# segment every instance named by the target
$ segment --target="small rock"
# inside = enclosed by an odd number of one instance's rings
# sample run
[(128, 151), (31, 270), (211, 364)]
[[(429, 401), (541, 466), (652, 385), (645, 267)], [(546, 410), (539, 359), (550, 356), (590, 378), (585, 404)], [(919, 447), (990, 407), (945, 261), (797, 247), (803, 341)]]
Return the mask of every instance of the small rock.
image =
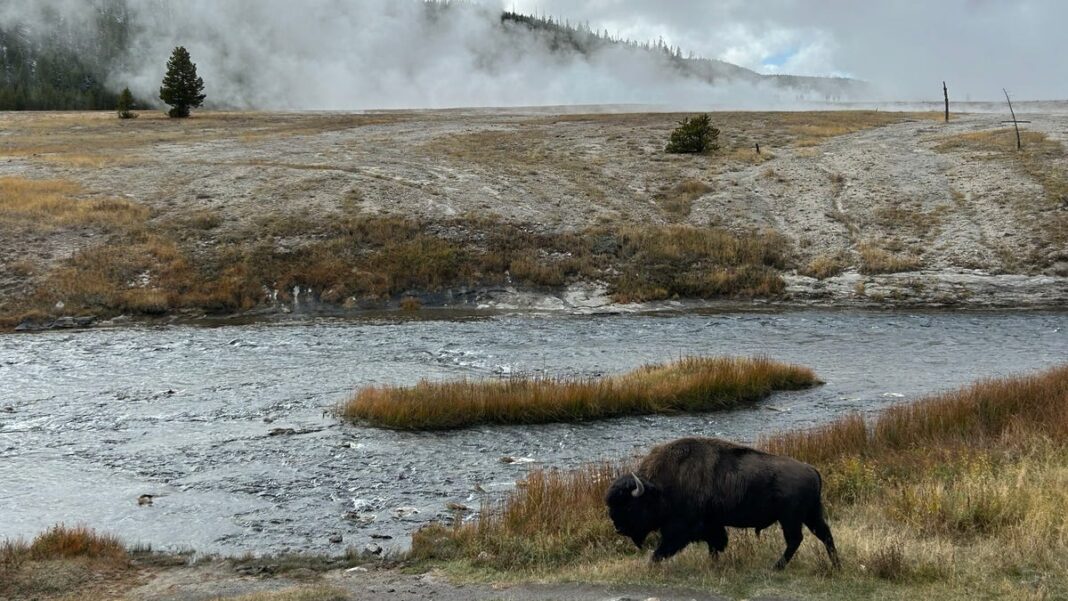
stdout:
[(329, 537), (329, 542), (335, 544), (339, 544), (343, 542), (343, 536), (340, 534), (334, 534)]
[(516, 459), (510, 456), (502, 456), (499, 461), (502, 463), (506, 464), (510, 464), (515, 463)]
[(377, 533), (373, 533), (369, 536), (373, 539), (384, 540), (392, 540), (394, 536), (383, 534)]
[(275, 437), (273, 436), (292, 435), (296, 434), (296, 430), (292, 428), (273, 428), (268, 432), (268, 436)]
[(376, 513), (368, 512), (349, 511), (344, 514), (345, 519), (355, 522), (361, 526), (366, 526), (376, 521), (377, 517)]
[(458, 503), (452, 502), (446, 503), (446, 508), (452, 511), (465, 512), (470, 511), (469, 507), (465, 505)]
[(143, 494), (138, 497), (137, 502), (139, 506), (144, 505), (153, 505), (153, 500), (155, 496), (150, 494)]
[(62, 317), (55, 320), (51, 325), (52, 328), (65, 329), (77, 327), (77, 323), (74, 318), (69, 316), (67, 317)]
[(359, 498), (351, 498), (352, 510), (356, 512), (365, 512), (377, 509), (376, 503), (371, 500)]
[(408, 506), (401, 506), (403, 507), (398, 507), (391, 510), (391, 514), (394, 519), (404, 519), (420, 513), (419, 508)]
[(363, 547), (363, 553), (370, 555), (380, 555), (383, 553), (383, 549), (380, 545), (373, 543), (369, 543)]
[(492, 555), (485, 551), (481, 551), (477, 557), (477, 561), (485, 562), (492, 559)]
[(6, 406), (1, 409), (0, 410), (1, 411), (5, 413), (14, 413), (15, 411), (14, 407), (12, 406)]

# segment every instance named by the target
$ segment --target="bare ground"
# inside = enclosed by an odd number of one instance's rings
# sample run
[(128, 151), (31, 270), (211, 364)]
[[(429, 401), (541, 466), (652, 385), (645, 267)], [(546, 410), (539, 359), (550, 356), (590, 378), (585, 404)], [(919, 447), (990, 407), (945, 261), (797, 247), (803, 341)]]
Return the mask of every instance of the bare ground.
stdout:
[[(1002, 150), (945, 149), (945, 143), (962, 134), (1002, 129), (1000, 115), (961, 115), (946, 125), (923, 113), (716, 113), (724, 150), (711, 156), (666, 155), (662, 146), (679, 115), (659, 113), (577, 114), (562, 110), (467, 111), (344, 114), (203, 113), (188, 121), (172, 121), (150, 113), (124, 123), (105, 113), (0, 114), (0, 176), (78, 182), (85, 192), (78, 199), (122, 198), (150, 208), (149, 229), (169, 232), (192, 250), (263, 237), (281, 249), (306, 243), (300, 233), (264, 230), (299, 218), (326, 219), (345, 213), (439, 219), (460, 217), (499, 220), (546, 232), (577, 231), (596, 225), (681, 223), (784, 234), (793, 247), (795, 271), (787, 273), (788, 301), (832, 304), (893, 302), (982, 306), (1056, 306), (1068, 302), (1068, 200)], [(0, 240), (0, 302), (29, 294), (55, 266), (78, 252), (105, 242), (109, 231), (93, 225), (42, 228), (4, 223)], [(1061, 150), (1044, 158), (1043, 169), (1068, 172), (1063, 145), (1068, 134), (1068, 114), (1037, 114), (1029, 128), (1044, 135)], [(513, 290), (496, 304), (572, 307), (569, 301), (542, 303)], [(585, 305), (602, 306), (603, 293), (579, 291)]]
[(157, 571), (143, 584), (126, 591), (124, 599), (131, 601), (208, 601), (238, 598), (255, 594), (323, 590), (320, 595), (310, 594), (306, 601), (342, 599), (384, 599), (399, 601), (620, 601), (627, 599), (638, 601), (654, 598), (663, 601), (720, 601), (727, 598), (701, 591), (663, 587), (620, 587), (580, 584), (455, 584), (432, 572), (424, 574), (408, 574), (388, 569), (337, 570), (318, 575), (301, 575), (285, 577), (267, 577), (243, 576), (235, 573), (227, 562)]

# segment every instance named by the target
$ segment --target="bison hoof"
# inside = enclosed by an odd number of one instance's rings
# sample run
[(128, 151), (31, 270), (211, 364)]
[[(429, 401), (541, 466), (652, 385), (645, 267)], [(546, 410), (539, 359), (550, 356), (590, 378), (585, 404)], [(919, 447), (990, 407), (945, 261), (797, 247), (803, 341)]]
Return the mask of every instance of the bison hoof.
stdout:
[(784, 570), (786, 566), (786, 562), (780, 559), (780, 560), (775, 563), (773, 567), (774, 570), (779, 571)]

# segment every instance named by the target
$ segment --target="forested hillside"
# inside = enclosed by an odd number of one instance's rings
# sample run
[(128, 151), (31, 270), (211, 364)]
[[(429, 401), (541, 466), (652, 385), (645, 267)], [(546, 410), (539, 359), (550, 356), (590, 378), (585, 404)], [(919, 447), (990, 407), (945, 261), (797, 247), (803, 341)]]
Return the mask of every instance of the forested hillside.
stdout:
[(124, 59), (131, 33), (127, 6), (123, 0), (107, 0), (97, 3), (93, 24), (76, 22), (60, 12), (44, 9), (47, 26), (21, 22), (0, 23), (0, 110), (77, 110), (114, 108), (117, 98), (117, 92), (105, 86), (107, 74), (114, 65)]

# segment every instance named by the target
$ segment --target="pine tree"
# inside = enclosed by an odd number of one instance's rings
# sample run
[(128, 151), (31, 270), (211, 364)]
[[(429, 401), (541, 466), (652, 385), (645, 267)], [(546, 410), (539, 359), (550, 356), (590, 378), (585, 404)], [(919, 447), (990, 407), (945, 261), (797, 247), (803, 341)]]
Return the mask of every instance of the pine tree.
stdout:
[(175, 48), (167, 64), (167, 72), (163, 80), (160, 90), (160, 100), (173, 107), (168, 113), (171, 118), (184, 118), (189, 117), (191, 108), (199, 108), (206, 97), (203, 93), (204, 85), (203, 79), (197, 76), (196, 66), (191, 60), (189, 52), (183, 47), (179, 46)]
[(684, 118), (676, 129), (671, 133), (670, 140), (665, 150), (669, 153), (701, 153), (714, 152), (720, 148), (717, 142), (720, 131), (712, 125), (709, 114), (703, 114), (689, 118)]
[(117, 112), (120, 119), (130, 119), (138, 117), (132, 110), (134, 103), (133, 97), (128, 87), (123, 89), (117, 101)]

